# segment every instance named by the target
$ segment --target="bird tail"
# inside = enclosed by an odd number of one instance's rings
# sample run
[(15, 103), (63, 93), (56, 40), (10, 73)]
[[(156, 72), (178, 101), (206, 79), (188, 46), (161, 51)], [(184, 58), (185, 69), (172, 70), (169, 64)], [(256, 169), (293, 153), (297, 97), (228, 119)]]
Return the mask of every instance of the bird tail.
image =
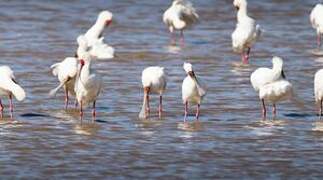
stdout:
[(145, 111), (147, 107), (147, 100), (145, 96), (147, 95), (144, 95), (143, 100), (143, 102), (141, 110), (139, 114), (139, 118), (142, 119), (146, 118), (145, 115)]
[(49, 94), (50, 97), (54, 97), (59, 89), (65, 85), (67, 81), (67, 80), (61, 83), (55, 88), (50, 91)]
[(58, 67), (60, 63), (56, 63), (54, 64), (50, 67), (52, 70), (52, 74), (55, 76), (57, 76), (58, 72)]
[(13, 83), (10, 90), (17, 100), (20, 101), (24, 100), (26, 96), (26, 94), (23, 88), (17, 84), (15, 83)]

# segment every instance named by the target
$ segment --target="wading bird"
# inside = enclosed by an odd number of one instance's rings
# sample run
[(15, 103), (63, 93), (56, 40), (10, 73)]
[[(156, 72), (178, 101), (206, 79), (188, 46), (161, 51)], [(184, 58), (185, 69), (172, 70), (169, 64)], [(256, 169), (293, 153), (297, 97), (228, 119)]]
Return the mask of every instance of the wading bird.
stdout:
[(184, 63), (183, 67), (186, 73), (187, 73), (187, 77), (183, 80), (182, 87), (182, 98), (185, 108), (184, 122), (185, 120), (186, 122), (188, 111), (188, 105), (197, 105), (196, 118), (198, 120), (200, 113), (200, 105), (203, 98), (206, 94), (206, 92), (205, 88), (201, 87), (201, 86), (196, 75), (194, 71), (193, 72), (192, 64), (188, 63)]
[(175, 30), (179, 30), (180, 31), (181, 41), (182, 45), (184, 45), (184, 37), (183, 30), (187, 28), (192, 25), (197, 21), (199, 17), (192, 5), (189, 1), (183, 0), (174, 0), (172, 3), (171, 7), (170, 7), (164, 12), (163, 17), (163, 21), (167, 26), (170, 32), (171, 36), (171, 44), (176, 44), (175, 31)]
[(142, 83), (144, 90), (143, 104), (139, 116), (141, 118), (146, 118), (149, 116), (150, 112), (150, 105), (149, 101), (150, 101), (149, 95), (153, 93), (159, 94), (159, 118), (161, 118), (162, 114), (162, 96), (166, 88), (167, 83), (166, 80), (166, 75), (163, 67), (155, 66), (151, 66), (143, 70), (142, 75)]
[(316, 30), (317, 36), (317, 46), (319, 50), (321, 46), (322, 37), (323, 33), (323, 4), (319, 3), (312, 9), (310, 16), (310, 21), (312, 25), (312, 27)]
[(276, 104), (277, 102), (289, 99), (293, 96), (293, 91), (292, 84), (287, 80), (283, 70), (283, 60), (279, 57), (274, 56), (272, 60), (273, 65), (272, 69), (262, 67), (255, 70), (251, 75), (250, 80), (253, 87), (255, 91), (259, 93), (259, 98), (262, 103), (262, 115), (265, 120), (266, 116), (266, 110), (265, 101), (270, 101), (273, 105), (273, 116), (276, 117)]
[(253, 45), (261, 35), (261, 30), (260, 25), (256, 24), (255, 20), (247, 15), (247, 1), (245, 0), (234, 0), (233, 4), (236, 8), (238, 10), (237, 15), (237, 22), (236, 27), (233, 33), (232, 34), (232, 45), (233, 51), (237, 53), (241, 53), (241, 55), (242, 63), (247, 64), (249, 63), (249, 56), (251, 49)]
[[(25, 99), (26, 95), (24, 89), (17, 83), (15, 79), (14, 74), (10, 67), (6, 66), (0, 66), (0, 96), (8, 96), (10, 101), (10, 115), (12, 119), (13, 117), (13, 112), (14, 108), (12, 98), (12, 96), (16, 96), (14, 97), (19, 101), (21, 101)], [(3, 118), (3, 113), (4, 107), (0, 98), (0, 117)]]

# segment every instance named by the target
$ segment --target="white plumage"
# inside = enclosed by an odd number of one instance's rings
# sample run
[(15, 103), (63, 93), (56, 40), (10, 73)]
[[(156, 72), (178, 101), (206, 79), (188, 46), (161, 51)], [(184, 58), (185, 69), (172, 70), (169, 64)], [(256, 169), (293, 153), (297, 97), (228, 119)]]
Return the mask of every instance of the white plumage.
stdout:
[(319, 110), (320, 118), (321, 118), (322, 113), (322, 109), (323, 93), (323, 69), (318, 70), (315, 74), (314, 81), (314, 91), (315, 99), (316, 103), (318, 103), (320, 107), (320, 112)]
[(183, 0), (174, 0), (172, 3), (171, 7), (170, 7), (164, 12), (163, 17), (163, 21), (167, 26), (171, 34), (173, 43), (175, 43), (175, 39), (173, 38), (173, 34), (175, 30), (177, 30), (181, 31), (181, 36), (182, 42), (184, 39), (183, 34), (183, 30), (189, 27), (195, 23), (198, 19), (199, 17), (192, 5), (189, 1)]
[(84, 35), (85, 41), (86, 39), (86, 44), (89, 49), (90, 54), (95, 58), (100, 60), (105, 59), (110, 59), (114, 57), (114, 48), (110, 46), (104, 42), (104, 38), (102, 35), (105, 27), (107, 27), (112, 21), (113, 16), (111, 12), (107, 11), (102, 11), (98, 16), (96, 22)]
[(259, 68), (252, 73), (250, 79), (252, 85), (255, 90), (255, 91), (259, 93), (259, 97), (262, 102), (263, 106), (263, 115), (264, 119), (266, 116), (266, 112), (265, 101), (270, 101), (273, 105), (273, 110), (274, 116), (276, 113), (276, 103), (280, 101), (286, 100), (291, 98), (293, 94), (293, 90), (292, 85), (288, 80), (287, 82), (283, 69), (283, 60), (279, 57), (273, 57), (272, 61), (273, 65), (273, 69), (265, 68)]
[(140, 118), (147, 118), (150, 112), (149, 99), (149, 94), (153, 93), (158, 94), (159, 94), (160, 98), (159, 105), (159, 116), (161, 119), (162, 109), (162, 94), (164, 93), (167, 84), (166, 75), (163, 67), (155, 66), (151, 66), (153, 67), (148, 67), (143, 70), (142, 75), (142, 83), (144, 90), (144, 94), (143, 103), (141, 111), (139, 115)]
[(249, 54), (252, 46), (260, 36), (261, 32), (261, 30), (260, 25), (256, 24), (255, 20), (247, 15), (247, 1), (245, 0), (234, 0), (233, 5), (238, 9), (237, 16), (237, 22), (236, 27), (233, 33), (232, 34), (232, 45), (233, 51), (237, 53), (241, 53), (242, 62), (244, 63), (248, 63), (249, 58)]
[[(20, 101), (24, 100), (26, 96), (26, 94), (23, 88), (19, 85), (17, 83), (15, 79), (14, 74), (10, 67), (6, 66), (0, 66), (0, 96), (8, 96), (10, 100), (10, 106), (11, 118), (13, 118), (13, 110), (12, 95), (14, 95), (17, 100)], [(1, 117), (3, 116), (3, 106), (1, 100), (0, 101), (0, 105)]]
[(323, 32), (323, 4), (319, 3), (320, 4), (316, 4), (316, 5), (312, 10), (310, 16), (310, 21), (312, 25), (312, 27), (316, 30), (317, 36), (317, 44), (319, 49), (321, 45), (321, 40)]
[(98, 96), (101, 90), (102, 85), (102, 81), (101, 76), (92, 71), (91, 70), (91, 55), (87, 52), (83, 52), (79, 58), (80, 58), (80, 69), (78, 74), (76, 78), (75, 89), (76, 94), (76, 98), (80, 106), (80, 111), (81, 119), (83, 116), (83, 107), (89, 105), (87, 104), (93, 103), (93, 110), (92, 114), (94, 119), (96, 115), (95, 108), (95, 104)]
[(185, 106), (185, 114), (184, 121), (186, 121), (188, 111), (188, 105), (197, 105), (196, 119), (198, 119), (199, 115), (199, 110), (201, 102), (203, 98), (206, 94), (206, 92), (205, 88), (201, 87), (201, 86), (193, 70), (192, 65), (193, 64), (188, 63), (184, 63), (183, 67), (186, 73), (187, 73), (187, 77), (183, 80), (182, 87), (182, 99)]
[(75, 96), (74, 86), (75, 84), (75, 80), (77, 73), (77, 67), (78, 61), (76, 58), (72, 57), (66, 57), (62, 62), (54, 64), (51, 67), (53, 75), (58, 77), (58, 79), (60, 83), (57, 87), (50, 91), (50, 96), (54, 96), (61, 87), (64, 87), (65, 95), (65, 108), (66, 110), (68, 106), (69, 94), (73, 96)]

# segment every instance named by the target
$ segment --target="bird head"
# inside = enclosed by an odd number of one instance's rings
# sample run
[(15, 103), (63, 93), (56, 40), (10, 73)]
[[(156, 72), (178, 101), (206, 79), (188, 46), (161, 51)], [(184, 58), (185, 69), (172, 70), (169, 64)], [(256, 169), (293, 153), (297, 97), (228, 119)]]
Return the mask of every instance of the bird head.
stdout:
[(106, 10), (99, 13), (101, 14), (98, 15), (98, 19), (97, 21), (104, 24), (105, 26), (109, 26), (110, 25), (112, 21), (113, 15), (112, 13)]
[(193, 64), (184, 62), (183, 67), (185, 71), (190, 77), (195, 78), (195, 74), (193, 70), (192, 65)]
[(247, 1), (245, 0), (234, 0), (233, 3), (234, 7), (238, 10), (237, 11), (243, 6), (246, 6), (247, 5)]

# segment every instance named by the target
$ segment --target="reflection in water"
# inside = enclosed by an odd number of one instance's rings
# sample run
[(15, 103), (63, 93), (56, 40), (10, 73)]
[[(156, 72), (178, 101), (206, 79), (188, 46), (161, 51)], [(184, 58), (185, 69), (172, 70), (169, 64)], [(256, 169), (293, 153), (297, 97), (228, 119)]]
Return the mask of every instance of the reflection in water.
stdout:
[(188, 131), (193, 131), (191, 132), (198, 131), (202, 131), (203, 129), (202, 123), (201, 120), (197, 120), (192, 122), (185, 121), (187, 122), (182, 122), (178, 123), (177, 128), (181, 130)]
[(313, 125), (312, 130), (315, 131), (323, 132), (323, 121), (319, 121), (319, 120), (315, 122), (311, 125)]
[(77, 134), (82, 135), (93, 135), (97, 134), (100, 129), (100, 125), (97, 124), (93, 122), (80, 122), (82, 123), (77, 123), (74, 128), (74, 132)]

